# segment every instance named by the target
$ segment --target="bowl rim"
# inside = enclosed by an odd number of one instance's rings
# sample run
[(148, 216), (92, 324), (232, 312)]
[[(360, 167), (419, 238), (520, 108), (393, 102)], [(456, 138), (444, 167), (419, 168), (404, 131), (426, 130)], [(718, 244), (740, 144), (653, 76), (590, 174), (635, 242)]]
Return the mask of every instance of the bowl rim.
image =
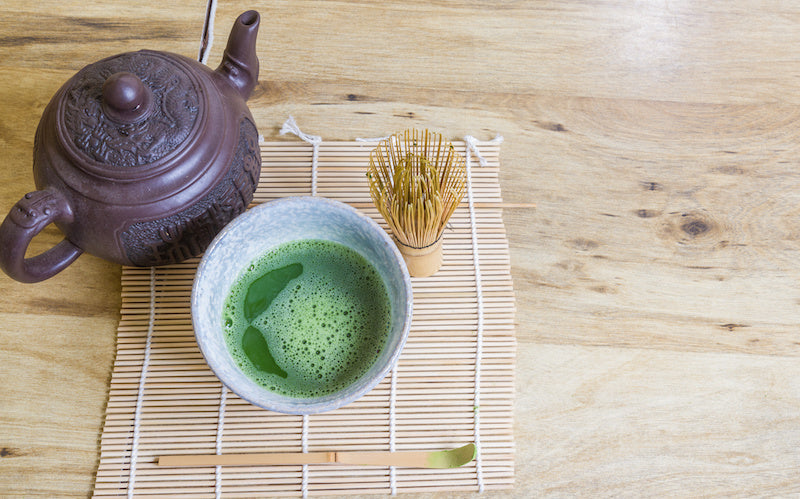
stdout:
[[(383, 380), (396, 365), (409, 335), (413, 311), (413, 292), (410, 275), (402, 255), (391, 237), (375, 220), (359, 210), (341, 201), (318, 196), (288, 196), (264, 202), (247, 210), (235, 218), (216, 235), (202, 256), (193, 279), (191, 295), (191, 313), (194, 336), (205, 362), (220, 382), (228, 389), (244, 400), (260, 408), (287, 414), (305, 415), (330, 411), (347, 405), (363, 397)], [(224, 244), (228, 234), (247, 224), (253, 216), (258, 216), (262, 211), (279, 209), (299, 203), (312, 207), (317, 210), (339, 210), (359, 219), (382, 240), (400, 271), (402, 285), (400, 291), (404, 298), (405, 305), (404, 318), (400, 337), (382, 368), (359, 389), (344, 397), (337, 397), (333, 393), (314, 402), (300, 404), (292, 403), (289, 397), (286, 402), (280, 400), (262, 401), (241, 393), (234, 387), (231, 379), (226, 375), (221, 373), (212, 356), (207, 353), (208, 346), (202, 336), (197, 334), (198, 328), (198, 319), (195, 311), (201, 299), (201, 281), (211, 260), (208, 255), (212, 257), (218, 247)]]

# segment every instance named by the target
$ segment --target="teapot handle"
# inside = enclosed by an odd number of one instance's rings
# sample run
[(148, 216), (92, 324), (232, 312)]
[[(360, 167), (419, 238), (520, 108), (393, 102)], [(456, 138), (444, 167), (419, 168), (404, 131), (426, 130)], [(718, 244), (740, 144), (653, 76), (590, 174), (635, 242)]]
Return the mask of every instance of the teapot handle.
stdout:
[(30, 258), (25, 258), (26, 251), (33, 238), (52, 222), (70, 223), (73, 219), (72, 210), (63, 196), (54, 190), (47, 189), (28, 193), (14, 206), (0, 226), (0, 268), (15, 280), (28, 283), (38, 282), (52, 277), (73, 262), (83, 251), (66, 239), (43, 253)]

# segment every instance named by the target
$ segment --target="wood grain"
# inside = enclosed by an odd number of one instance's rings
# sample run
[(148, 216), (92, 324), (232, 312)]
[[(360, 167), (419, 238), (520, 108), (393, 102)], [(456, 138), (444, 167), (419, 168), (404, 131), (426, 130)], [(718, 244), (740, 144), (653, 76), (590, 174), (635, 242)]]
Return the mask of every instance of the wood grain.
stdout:
[[(261, 133), (273, 140), (290, 113), (306, 132), (341, 140), (385, 135), (409, 126), (426, 126), (457, 139), (468, 133), (485, 140), (503, 134), (501, 185), (505, 202), (536, 204), (536, 209), (505, 209), (517, 301), (518, 371), (516, 418), (517, 482), (511, 496), (783, 496), (799, 494), (800, 392), (799, 374), (800, 178), (798, 171), (800, 7), (788, 2), (582, 2), (372, 2), (336, 1), (219, 2), (210, 65), (217, 65), (232, 18), (249, 7), (260, 9), (264, 21), (258, 47), (263, 69), (251, 104)], [(91, 491), (119, 308), (119, 268), (85, 255), (63, 273), (48, 282), (25, 286), (0, 275), (0, 495), (87, 496)], [(0, 206), (7, 210), (33, 186), (30, 169), (33, 135), (42, 110), (60, 84), (86, 63), (116, 52), (141, 48), (167, 49), (192, 57), (196, 53), (206, 2), (9, 2), (0, 13)], [(42, 249), (60, 237), (49, 231), (39, 243)]]

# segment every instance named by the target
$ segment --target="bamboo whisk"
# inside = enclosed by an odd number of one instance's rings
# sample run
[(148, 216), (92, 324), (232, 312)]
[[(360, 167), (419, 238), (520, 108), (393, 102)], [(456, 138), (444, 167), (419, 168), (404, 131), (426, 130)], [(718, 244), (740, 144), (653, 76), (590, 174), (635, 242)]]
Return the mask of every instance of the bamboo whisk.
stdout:
[(464, 157), (456, 152), (452, 144), (443, 140), (441, 134), (411, 129), (393, 135), (383, 141), (370, 153), (368, 173), (371, 197), (375, 205), (389, 226), (412, 276), (428, 276), (437, 271), (441, 265), (442, 256), (441, 237), (449, 219), (462, 199), (466, 188), (466, 173)]

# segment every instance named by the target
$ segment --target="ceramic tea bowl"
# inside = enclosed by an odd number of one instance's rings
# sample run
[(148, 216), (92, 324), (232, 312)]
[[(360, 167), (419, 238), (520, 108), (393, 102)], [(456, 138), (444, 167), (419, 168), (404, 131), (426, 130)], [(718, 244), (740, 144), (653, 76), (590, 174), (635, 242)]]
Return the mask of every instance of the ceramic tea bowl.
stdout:
[[(289, 414), (310, 414), (333, 410), (357, 400), (377, 385), (395, 365), (408, 336), (412, 314), (412, 289), (408, 272), (402, 257), (388, 234), (372, 219), (344, 203), (319, 197), (287, 197), (256, 206), (236, 218), (216, 236), (201, 259), (194, 281), (191, 300), (192, 318), (196, 339), (207, 363), (223, 384), (240, 397), (261, 408)], [(223, 314), (230, 291), (251, 263), (280, 245), (299, 240), (323, 240), (341, 244), (355, 251), (374, 267), (385, 285), (389, 307), (389, 331), (382, 348), (378, 349), (377, 358), (356, 380), (332, 393), (304, 398), (277, 393), (262, 386), (243, 372), (226, 344)]]

